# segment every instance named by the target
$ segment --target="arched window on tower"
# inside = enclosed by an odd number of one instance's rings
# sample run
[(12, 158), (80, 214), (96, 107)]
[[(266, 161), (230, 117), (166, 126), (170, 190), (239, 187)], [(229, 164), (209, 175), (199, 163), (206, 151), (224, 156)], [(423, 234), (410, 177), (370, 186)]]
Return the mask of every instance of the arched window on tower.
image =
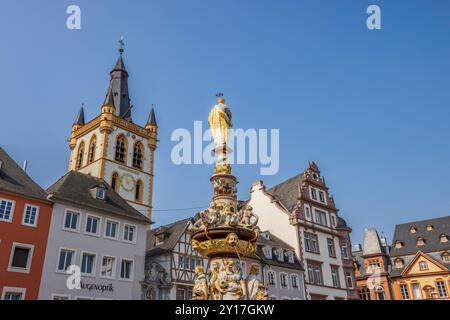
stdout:
[(144, 149), (142, 143), (138, 141), (138, 142), (135, 143), (133, 150), (133, 167), (137, 168), (142, 169), (143, 161), (143, 151)]
[(88, 164), (92, 163), (95, 159), (96, 142), (97, 142), (96, 136), (94, 135), (91, 139), (89, 147), (88, 160)]
[(118, 192), (119, 182), (119, 176), (117, 172), (114, 172), (112, 175), (111, 182), (111, 186), (114, 191)]
[(143, 184), (141, 180), (139, 180), (136, 182), (135, 191), (135, 201), (138, 202), (142, 202), (142, 200)]
[(82, 141), (79, 146), (78, 149), (76, 161), (76, 169), (78, 170), (82, 167), (83, 163), (84, 147), (84, 141)]
[(125, 136), (121, 135), (120, 134), (117, 138), (116, 142), (115, 155), (115, 160), (120, 162), (125, 163), (126, 161), (127, 144)]
[(378, 300), (385, 300), (385, 292), (383, 287), (382, 286), (378, 286), (375, 288), (377, 299)]

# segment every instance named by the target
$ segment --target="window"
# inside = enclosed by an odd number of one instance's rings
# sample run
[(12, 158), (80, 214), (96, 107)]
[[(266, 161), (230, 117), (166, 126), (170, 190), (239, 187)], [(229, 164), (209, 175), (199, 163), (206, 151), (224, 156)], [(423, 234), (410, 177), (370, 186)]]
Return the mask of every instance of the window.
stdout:
[(95, 159), (96, 142), (96, 140), (97, 142), (95, 134), (91, 139), (89, 147), (88, 160), (88, 164), (92, 163)]
[(375, 289), (377, 300), (385, 300), (385, 296), (384, 289), (382, 286), (377, 286)]
[(325, 226), (327, 226), (327, 219), (326, 215), (328, 215), (324, 212), (319, 210), (314, 210), (315, 212), (315, 222), (320, 225)]
[(394, 261), (394, 267), (398, 269), (399, 269), (403, 268), (404, 264), (402, 259), (400, 258), (396, 258)]
[(39, 210), (39, 208), (35, 206), (30, 205), (26, 205), (23, 217), (23, 222), (22, 222), (24, 225), (35, 226), (37, 225), (37, 218)]
[(115, 257), (107, 256), (103, 256), (102, 259), (101, 272), (100, 276), (104, 278), (108, 278), (110, 279), (114, 278), (115, 272), (115, 261), (116, 261)]
[(428, 224), (426, 228), (426, 231), (429, 232), (434, 230), (434, 226), (430, 224)]
[(419, 283), (414, 283), (410, 286), (412, 287), (412, 291), (414, 299), (422, 299), (422, 295), (420, 285)]
[(321, 265), (316, 263), (308, 262), (308, 267), (307, 265), (308, 272), (309, 282), (313, 284), (321, 285), (323, 283), (322, 278), (322, 274)]
[(292, 277), (291, 275), (291, 279), (292, 287), (294, 288), (298, 288), (298, 283), (297, 276), (293, 275)]
[(127, 145), (126, 139), (123, 135), (119, 135), (116, 141), (115, 156), (115, 160), (120, 162), (125, 163), (126, 161), (126, 143)]
[(119, 183), (118, 182), (119, 176), (117, 172), (114, 172), (112, 175), (111, 182), (111, 186), (114, 191), (118, 192)]
[(366, 287), (362, 288), (359, 292), (360, 298), (362, 300), (371, 300), (370, 294), (370, 290), (367, 288)]
[(283, 249), (278, 249), (277, 253), (277, 257), (278, 261), (284, 261)]
[(313, 188), (311, 188), (311, 195), (312, 199), (317, 200), (317, 194), (315, 189)]
[(176, 295), (176, 300), (186, 300), (186, 290), (181, 288), (177, 288)]
[(83, 164), (84, 146), (84, 142), (82, 141), (79, 146), (78, 149), (76, 161), (76, 168), (77, 170), (81, 168)]
[(327, 243), (329, 255), (330, 257), (334, 257), (335, 259), (336, 255), (334, 241), (333, 239), (327, 238)]
[(437, 281), (436, 284), (438, 291), (439, 297), (447, 297), (447, 290), (444, 281)]
[(88, 216), (86, 222), (86, 233), (92, 234), (94, 235), (98, 235), (98, 233), (100, 222), (100, 218), (92, 216)]
[(417, 230), (415, 227), (411, 227), (410, 229), (410, 233), (412, 234), (416, 234)]
[(347, 272), (346, 273), (346, 279), (347, 287), (351, 289), (354, 287), (353, 282), (353, 277), (351, 273)]
[(34, 249), (34, 246), (32, 245), (17, 243), (13, 242), (9, 264), (8, 271), (13, 272), (17, 272), (28, 273), (30, 270), (31, 262)]
[(397, 240), (395, 243), (395, 245), (394, 245), (396, 249), (399, 249), (403, 247), (403, 243), (402, 242)]
[(105, 200), (106, 194), (105, 188), (103, 187), (97, 187), (96, 190), (96, 198), (101, 200)]
[(403, 300), (408, 300), (410, 299), (408, 287), (406, 284), (400, 284), (400, 290), (402, 297)]
[(272, 248), (270, 247), (264, 247), (263, 250), (264, 255), (268, 258), (271, 259), (272, 257)]
[(3, 289), (2, 300), (9, 300), (7, 301), (16, 300), (24, 300), (25, 298), (26, 289), (24, 288), (20, 288), (4, 287)]
[(331, 275), (332, 279), (333, 287), (338, 288), (339, 286), (339, 281), (338, 270), (336, 268), (332, 268), (331, 271)]
[(106, 225), (105, 232), (105, 236), (108, 238), (113, 239), (117, 239), (118, 222), (110, 221), (112, 220), (107, 220)]
[(341, 245), (341, 254), (344, 259), (348, 259), (349, 258), (348, 251), (348, 246), (347, 242), (343, 242)]
[(4, 200), (0, 200), (0, 221), (12, 222), (12, 216), (14, 204), (12, 201)]
[(289, 263), (293, 263), (295, 262), (294, 258), (294, 254), (293, 252), (289, 252), (288, 255), (288, 261)]
[(280, 275), (280, 281), (281, 287), (287, 287), (287, 283), (286, 278), (287, 278), (286, 274), (282, 273)]
[(448, 252), (444, 252), (446, 253), (442, 254), (442, 259), (444, 263), (450, 263), (450, 256)]
[(59, 258), (57, 271), (64, 272), (65, 272), (70, 265), (72, 265), (72, 263), (75, 259), (75, 252), (74, 250), (66, 249), (61, 249), (60, 252)]
[(95, 274), (95, 261), (96, 255), (91, 253), (83, 253), (82, 255), (81, 272), (82, 274), (91, 275)]
[(374, 259), (376, 260), (369, 260), (368, 262), (368, 266), (367, 271), (368, 273), (381, 272), (380, 267), (381, 269), (381, 265), (379, 261), (380, 260)]
[(189, 261), (190, 263), (190, 259), (187, 255), (184, 259), (184, 264), (183, 268), (187, 270), (189, 270), (190, 265)]
[(128, 280), (132, 280), (133, 272), (133, 261), (131, 260), (122, 259), (121, 263), (120, 278), (123, 279)]
[(191, 258), (190, 265), (190, 270), (195, 270), (196, 260), (195, 258)]
[(180, 255), (178, 257), (178, 268), (180, 269), (184, 269), (184, 256)]
[(275, 284), (274, 277), (274, 273), (270, 271), (269, 271), (267, 275), (268, 279), (268, 283), (269, 285), (273, 285)]
[(142, 202), (142, 194), (143, 184), (141, 180), (139, 180), (136, 182), (135, 191), (135, 201), (140, 202)]
[(419, 268), (421, 271), (428, 270), (428, 263), (425, 261), (420, 261), (419, 264)]
[(124, 239), (122, 240), (129, 242), (134, 242), (135, 240), (135, 231), (136, 227), (134, 226), (129, 225), (125, 225), (124, 228)]
[(425, 244), (425, 240), (423, 238), (419, 237), (420, 238), (417, 238), (416, 242), (417, 246), (424, 246)]
[(143, 146), (141, 142), (137, 142), (134, 146), (133, 155), (133, 167), (137, 168), (142, 169), (142, 167), (143, 161), (142, 163), (143, 155)]
[(304, 235), (305, 249), (307, 252), (318, 253), (319, 253), (318, 239), (316, 235), (309, 233), (305, 232)]
[(320, 202), (326, 203), (325, 202), (325, 196), (323, 191), (319, 191), (319, 198)]
[(336, 220), (334, 215), (331, 215), (331, 218), (332, 224), (335, 228), (337, 224), (336, 225)]
[(310, 218), (310, 208), (305, 206), (305, 211), (307, 219), (308, 218)]
[(77, 231), (78, 229), (78, 225), (80, 214), (72, 211), (67, 210), (66, 213), (64, 224), (64, 229), (69, 230)]
[(440, 243), (445, 243), (449, 242), (449, 239), (447, 235), (443, 234), (440, 236)]

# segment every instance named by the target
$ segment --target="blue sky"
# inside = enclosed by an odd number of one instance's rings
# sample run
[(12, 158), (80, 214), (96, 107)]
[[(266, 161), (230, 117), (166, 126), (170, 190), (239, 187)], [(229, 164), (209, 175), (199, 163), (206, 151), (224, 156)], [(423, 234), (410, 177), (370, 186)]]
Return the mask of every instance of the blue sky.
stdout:
[[(365, 227), (376, 227), (390, 238), (396, 223), (449, 215), (450, 165), (450, 61), (450, 2), (443, 0), (343, 1), (231, 1), (170, 0), (152, 1), (32, 1), (2, 0), (0, 15), (1, 44), (0, 109), (0, 143), (20, 164), (27, 158), (31, 176), (45, 188), (66, 172), (69, 154), (68, 140), (71, 127), (81, 103), (85, 103), (88, 120), (98, 115), (107, 88), (109, 73), (117, 58), (117, 40), (123, 34), (126, 42), (125, 63), (130, 73), (130, 95), (134, 106), (133, 120), (144, 125), (152, 104), (156, 105), (160, 142), (155, 162), (154, 218), (159, 225), (193, 214), (193, 210), (159, 211), (164, 209), (198, 207), (208, 204), (212, 196), (209, 180), (213, 168), (207, 165), (175, 166), (170, 159), (172, 131), (177, 128), (193, 129), (193, 120), (206, 120), (216, 92), (223, 91), (233, 112), (235, 126), (242, 128), (280, 128), (280, 172), (274, 176), (259, 177), (259, 165), (236, 165), (233, 172), (239, 177), (239, 198), (247, 198), (250, 183), (261, 178), (269, 187), (303, 171), (309, 160), (317, 160), (342, 215), (353, 229), (353, 242), (360, 241)], [(382, 12), (382, 31), (369, 31), (366, 27), (366, 8), (371, 4), (380, 5)], [(66, 7), (71, 4), (79, 5), (82, 13), (82, 30), (67, 30), (66, 25)]]

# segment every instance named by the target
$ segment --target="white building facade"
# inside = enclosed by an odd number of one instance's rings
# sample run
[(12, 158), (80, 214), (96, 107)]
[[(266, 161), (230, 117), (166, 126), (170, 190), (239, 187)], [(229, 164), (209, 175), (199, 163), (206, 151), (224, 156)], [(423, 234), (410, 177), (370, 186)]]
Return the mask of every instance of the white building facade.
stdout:
[(329, 194), (328, 189), (315, 162), (310, 162), (308, 167), (303, 173), (267, 190), (262, 181), (258, 181), (252, 185), (249, 203), (259, 217), (259, 225), (262, 230), (267, 230), (294, 248), (305, 270), (305, 276), (306, 298), (313, 300), (324, 299), (333, 300), (357, 298), (354, 270), (350, 251), (351, 247), (349, 235), (351, 229), (347, 227), (344, 220), (338, 216), (338, 211), (335, 207), (333, 198)]
[(141, 298), (140, 283), (144, 278), (145, 247), (147, 226), (151, 221), (126, 203), (112, 188), (99, 179), (77, 172), (71, 171), (47, 190), (54, 202), (48, 242), (40, 288), (39, 299), (44, 300), (55, 299), (69, 299), (73, 300), (94, 299), (106, 299), (135, 300)]

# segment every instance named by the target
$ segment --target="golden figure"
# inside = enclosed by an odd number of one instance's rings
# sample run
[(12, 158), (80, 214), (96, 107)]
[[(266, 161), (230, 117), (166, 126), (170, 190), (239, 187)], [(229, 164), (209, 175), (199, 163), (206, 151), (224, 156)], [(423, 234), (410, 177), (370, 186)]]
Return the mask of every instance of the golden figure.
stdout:
[(192, 300), (207, 300), (208, 298), (208, 286), (205, 273), (204, 274), (203, 267), (199, 265), (198, 264), (195, 268), (194, 286)]
[(214, 141), (215, 141), (216, 146), (221, 147), (225, 145), (228, 139), (229, 135), (229, 131), (232, 126), (232, 117), (230, 109), (225, 105), (225, 101), (222, 94), (218, 94), (218, 102), (211, 110), (209, 114), (208, 121)]

